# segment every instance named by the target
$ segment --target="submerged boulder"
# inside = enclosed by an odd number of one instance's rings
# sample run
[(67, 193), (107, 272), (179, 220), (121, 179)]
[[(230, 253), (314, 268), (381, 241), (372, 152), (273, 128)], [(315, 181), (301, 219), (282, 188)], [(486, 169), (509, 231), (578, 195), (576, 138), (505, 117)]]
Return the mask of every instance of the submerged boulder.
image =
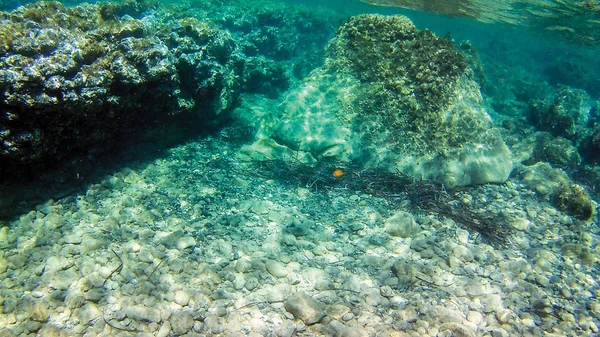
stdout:
[(589, 194), (584, 187), (572, 181), (565, 172), (558, 168), (554, 168), (547, 163), (541, 162), (521, 168), (518, 176), (527, 187), (536, 192), (539, 196), (548, 200), (558, 209), (567, 214), (583, 221), (590, 221), (595, 213), (595, 204)]
[[(477, 84), (470, 78), (466, 60), (456, 51), (451, 41), (439, 38), (429, 31), (419, 31), (409, 19), (402, 16), (361, 15), (352, 18), (338, 30), (336, 37), (331, 40), (326, 50), (327, 59), (323, 67), (316, 69), (306, 78), (290, 89), (275, 116), (267, 116), (256, 143), (241, 150), (252, 158), (262, 158), (267, 154), (288, 153), (284, 151), (265, 151), (265, 144), (288, 147), (295, 156), (306, 161), (328, 160), (357, 163), (363, 166), (398, 170), (417, 178), (428, 179), (451, 186), (458, 186), (506, 181), (512, 168), (511, 154), (481, 104), (482, 98)], [(259, 148), (260, 154), (252, 153)]]
[(230, 34), (210, 23), (191, 18), (177, 19), (151, 8), (143, 8), (130, 0), (119, 4), (83, 5), (75, 7), (67, 7), (58, 2), (42, 2), (21, 7), (10, 13), (0, 13), (0, 175), (5, 178), (13, 173), (29, 172), (35, 174), (77, 156), (92, 157), (114, 150), (141, 133), (176, 120), (188, 120), (201, 125), (198, 115), (205, 119), (234, 107), (241, 82), (239, 78), (243, 64), (238, 48)]
[(541, 131), (546, 131), (551, 133), (555, 136), (570, 139), (575, 139), (588, 125), (593, 107), (593, 102), (590, 97), (584, 90), (571, 88), (566, 86), (560, 86), (555, 94), (543, 100), (535, 99), (529, 102), (529, 117), (531, 124)]

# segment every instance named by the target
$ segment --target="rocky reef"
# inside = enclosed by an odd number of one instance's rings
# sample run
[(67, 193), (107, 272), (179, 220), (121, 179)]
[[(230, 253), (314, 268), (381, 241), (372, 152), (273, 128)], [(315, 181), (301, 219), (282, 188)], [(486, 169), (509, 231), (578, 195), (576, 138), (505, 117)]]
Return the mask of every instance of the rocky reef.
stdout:
[(333, 35), (345, 17), (341, 14), (318, 9), (299, 6), (292, 6), (275, 1), (255, 1), (251, 2), (236, 0), (219, 2), (204, 0), (194, 0), (168, 8), (179, 16), (209, 20), (232, 35), (246, 59), (242, 76), (243, 86), (242, 90), (247, 93), (265, 95), (270, 98), (275, 98), (290, 87), (292, 83), (305, 77), (311, 71), (323, 63), (323, 47)]
[(321, 31), (315, 38), (301, 38), (310, 32), (294, 18), (298, 13), (267, 7), (251, 8), (237, 4), (203, 6), (199, 3), (187, 4), (189, 11), (161, 6), (153, 2), (130, 0), (120, 3), (85, 4), (69, 8), (58, 2), (44, 2), (23, 6), (13, 11), (0, 14), (0, 162), (0, 176), (7, 178), (15, 176), (35, 176), (79, 158), (92, 163), (100, 156), (140, 141), (156, 142), (162, 139), (195, 132), (218, 121), (238, 104), (242, 92), (259, 92), (274, 97), (287, 89), (294, 78), (310, 71), (319, 61), (319, 55), (308, 57), (307, 45), (326, 42), (334, 30), (335, 22), (329, 23), (307, 13), (305, 24), (315, 25)]
[(505, 181), (512, 169), (511, 154), (495, 129), (491, 127), (491, 120), (481, 105), (481, 96), (478, 85), (471, 79), (466, 59), (457, 52), (451, 41), (440, 38), (428, 31), (419, 31), (408, 18), (400, 16), (361, 15), (352, 18), (340, 27), (335, 38), (331, 40), (326, 50), (326, 63), (290, 90), (281, 105), (281, 117), (267, 120), (256, 143), (243, 149), (242, 153), (254, 158), (268, 158), (293, 155), (306, 161), (327, 160), (358, 163), (366, 167), (381, 167), (402, 172), (420, 179), (429, 179), (450, 186), (457, 186)]
[(240, 82), (238, 75), (242, 66), (241, 57), (232, 36), (208, 23), (192, 19), (163, 20), (153, 15), (141, 17), (140, 12), (126, 3), (122, 5), (85, 5), (69, 8), (57, 2), (45, 2), (19, 8), (11, 13), (2, 13), (0, 24), (0, 93), (1, 97), (0, 136), (1, 171), (3, 175), (25, 169), (33, 172), (41, 170), (81, 153), (92, 156), (107, 152), (134, 138), (140, 130), (168, 121), (175, 115), (183, 119), (196, 115), (206, 117), (226, 111), (234, 106)]
[(576, 147), (567, 139), (560, 137), (553, 137), (550, 133), (544, 132), (538, 132), (536, 135), (535, 144), (530, 158), (523, 163), (529, 165), (539, 162), (546, 162), (557, 167), (573, 169), (581, 164), (581, 157)]
[(537, 129), (550, 132), (554, 135), (572, 139), (581, 134), (581, 129), (587, 127), (590, 116), (590, 111), (592, 107), (592, 102), (589, 96), (585, 91), (564, 86), (560, 86), (556, 92), (551, 97), (544, 100), (534, 100), (530, 101), (529, 116), (531, 122)]

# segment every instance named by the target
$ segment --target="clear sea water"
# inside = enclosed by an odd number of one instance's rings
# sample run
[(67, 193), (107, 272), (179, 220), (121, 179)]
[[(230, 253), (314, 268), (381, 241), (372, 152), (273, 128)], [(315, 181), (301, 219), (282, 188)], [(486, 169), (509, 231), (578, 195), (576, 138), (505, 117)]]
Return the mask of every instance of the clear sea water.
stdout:
[[(43, 171), (18, 175), (19, 165), (0, 186), (0, 336), (600, 336), (600, 289), (598, 285), (599, 235), (597, 205), (600, 192), (600, 8), (598, 1), (576, 2), (515, 1), (499, 3), (478, 1), (391, 1), (399, 6), (377, 6), (356, 0), (286, 2), (169, 1), (153, 8), (151, 2), (134, 2), (138, 16), (115, 16), (116, 25), (139, 19), (147, 27), (189, 14), (199, 20), (190, 25), (169, 23), (172, 31), (156, 33), (156, 39), (213, 28), (244, 47), (234, 75), (214, 70), (215, 78), (247, 81), (227, 88), (193, 120), (174, 121), (179, 111), (167, 111), (169, 124), (154, 123), (147, 136), (101, 153), (82, 148), (43, 167)], [(345, 24), (362, 14), (408, 17), (419, 30), (430, 30), (444, 41), (438, 52), (415, 48), (427, 56), (459, 51), (466, 61), (468, 78), (453, 79), (462, 86), (439, 95), (446, 100), (430, 112), (448, 116), (449, 134), (408, 127), (403, 119), (382, 119), (368, 107), (405, 110), (411, 96), (378, 87), (390, 65), (376, 57), (369, 63), (381, 65), (382, 79), (334, 71), (337, 54), (330, 51)], [(15, 108), (9, 68), (19, 66), (10, 61), (12, 34), (0, 29), (1, 134), (15, 125), (9, 117), (29, 110), (38, 115), (54, 110)], [(178, 70), (178, 82), (193, 81), (205, 68)], [(209, 80), (194, 88), (196, 97), (213, 98)], [(30, 2), (3, 1), (0, 8), (8, 12)], [(119, 110), (106, 109), (103, 114), (118, 126)], [(50, 56), (33, 52), (25, 55), (32, 64)], [(391, 70), (408, 72), (409, 56)], [(261, 41), (280, 41), (276, 48), (259, 48)], [(183, 48), (183, 42), (173, 37), (167, 48)], [(3, 137), (2, 160), (9, 160), (7, 140)], [(140, 102), (134, 88), (122, 97)], [(115, 37), (114, 45), (125, 44), (131, 36)], [(75, 122), (61, 132), (67, 134), (82, 126)], [(157, 95), (166, 88), (156, 85), (148, 95)], [(437, 152), (441, 137), (450, 150)], [(21, 26), (27, 36), (39, 26)], [(390, 106), (370, 98), (389, 97)], [(31, 135), (45, 127), (27, 125)], [(75, 106), (73, 113), (96, 111)], [(7, 27), (8, 13), (0, 24)], [(456, 109), (445, 110), (447, 101)]]

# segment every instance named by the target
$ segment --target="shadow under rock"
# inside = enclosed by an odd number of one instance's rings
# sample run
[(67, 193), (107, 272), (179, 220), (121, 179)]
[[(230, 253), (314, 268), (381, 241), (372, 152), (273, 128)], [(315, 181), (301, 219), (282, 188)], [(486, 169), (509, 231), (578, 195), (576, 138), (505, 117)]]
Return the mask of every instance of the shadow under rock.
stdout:
[(207, 137), (218, 133), (231, 122), (227, 121), (220, 124), (198, 126), (202, 123), (183, 120), (177, 123), (172, 123), (159, 130), (155, 129), (147, 132), (143, 135), (120, 146), (110, 153), (95, 157), (90, 155), (80, 156), (65, 163), (56, 169), (37, 176), (30, 175), (5, 181), (0, 184), (0, 227), (22, 215), (36, 209), (36, 205), (41, 205), (52, 199), (56, 200), (81, 193), (85, 193), (89, 186), (99, 182), (108, 175), (115, 173), (126, 167), (138, 167), (143, 166), (159, 158), (168, 156), (165, 150), (177, 145), (199, 138)]

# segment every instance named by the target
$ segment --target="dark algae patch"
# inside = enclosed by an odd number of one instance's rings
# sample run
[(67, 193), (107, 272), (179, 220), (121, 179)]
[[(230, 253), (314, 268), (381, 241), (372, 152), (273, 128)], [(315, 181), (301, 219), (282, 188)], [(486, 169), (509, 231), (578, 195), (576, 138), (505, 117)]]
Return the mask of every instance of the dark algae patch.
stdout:
[[(499, 214), (485, 214), (474, 210), (482, 205), (474, 205), (468, 206), (460, 201), (461, 195), (469, 192), (469, 188), (447, 189), (443, 186), (429, 181), (419, 181), (398, 172), (362, 169), (360, 167), (339, 169), (333, 164), (309, 165), (294, 161), (273, 160), (260, 162), (255, 165), (256, 169), (251, 171), (239, 172), (247, 175), (253, 172), (267, 178), (275, 177), (280, 180), (316, 191), (323, 191), (340, 189), (366, 193), (390, 200), (392, 204), (402, 204), (408, 200), (413, 210), (431, 213), (451, 219), (468, 230), (478, 234), (486, 241), (494, 245), (510, 245), (511, 230), (506, 220)], [(574, 204), (578, 201), (569, 200)]]

